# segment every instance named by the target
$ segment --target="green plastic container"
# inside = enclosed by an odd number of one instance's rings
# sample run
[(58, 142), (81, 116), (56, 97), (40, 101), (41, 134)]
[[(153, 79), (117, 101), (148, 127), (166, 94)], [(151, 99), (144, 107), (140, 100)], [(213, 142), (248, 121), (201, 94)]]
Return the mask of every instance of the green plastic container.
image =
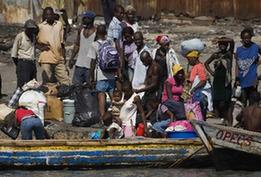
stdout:
[(64, 101), (63, 99), (63, 104), (64, 118), (64, 122), (70, 124), (71, 124), (74, 117), (75, 110), (74, 101), (75, 100), (66, 99)]

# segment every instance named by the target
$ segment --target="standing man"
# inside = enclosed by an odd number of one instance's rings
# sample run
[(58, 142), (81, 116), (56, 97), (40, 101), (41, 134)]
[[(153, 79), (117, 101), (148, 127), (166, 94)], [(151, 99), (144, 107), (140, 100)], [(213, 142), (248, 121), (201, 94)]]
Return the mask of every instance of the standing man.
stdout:
[(112, 42), (117, 42), (115, 41), (121, 40), (122, 27), (121, 24), (122, 21), (124, 16), (124, 8), (120, 5), (116, 5), (116, 6), (114, 10), (114, 16), (111, 21), (109, 25), (108, 32), (108, 34), (107, 39)]
[(140, 56), (143, 51), (147, 51), (150, 52), (149, 48), (144, 44), (144, 40), (143, 35), (141, 32), (136, 32), (134, 35), (134, 41), (137, 47), (137, 49), (133, 54), (133, 58), (135, 62), (134, 73), (132, 83), (132, 87), (135, 89), (139, 89), (143, 87), (144, 87), (144, 83), (146, 75), (147, 69), (147, 68), (142, 62), (140, 58)]
[(140, 102), (139, 96), (137, 96), (136, 101), (135, 101), (139, 110), (141, 113), (144, 126), (144, 131), (145, 129), (146, 134), (148, 134), (146, 117), (144, 115), (144, 111), (143, 107), (145, 108), (146, 112), (150, 112), (156, 109), (149, 103), (156, 103), (156, 105), (159, 101), (159, 90), (160, 80), (161, 78), (159, 73), (161, 72), (160, 66), (157, 62), (153, 60), (148, 51), (142, 51), (140, 55), (140, 59), (144, 66), (148, 67), (146, 74), (144, 85), (142, 88), (138, 89), (133, 89), (134, 92), (139, 93), (143, 92), (145, 93)]
[(91, 58), (91, 64), (90, 79), (92, 82), (96, 78), (97, 82), (96, 85), (96, 89), (99, 93), (98, 92), (99, 109), (101, 117), (104, 115), (105, 111), (105, 105), (106, 95), (105, 93), (107, 92), (112, 96), (113, 91), (115, 87), (115, 77), (117, 70), (113, 71), (106, 71), (102, 70), (100, 66), (100, 62), (102, 61), (102, 57), (103, 57), (100, 51), (105, 49), (101, 47), (107, 42), (106, 37), (107, 32), (106, 30), (106, 26), (104, 25), (99, 25), (97, 28), (96, 37), (96, 41), (92, 43), (91, 49), (90, 47), (87, 57)]
[(43, 83), (47, 83), (49, 82), (53, 83), (58, 81), (59, 84), (69, 85), (70, 83), (68, 72), (66, 69), (65, 64), (65, 57), (64, 38), (63, 40), (64, 35), (63, 26), (61, 22), (55, 20), (55, 15), (53, 9), (50, 7), (46, 7), (43, 12), (43, 16), (45, 20), (41, 23), (39, 25), (38, 43), (38, 47), (41, 51), (39, 58), (39, 62), (41, 66), (43, 71), (42, 75)]
[(17, 87), (21, 87), (26, 83), (35, 78), (36, 78), (37, 69), (36, 68), (35, 47), (36, 36), (38, 33), (39, 29), (37, 25), (32, 19), (26, 21), (24, 26), (25, 30), (17, 35), (14, 42), (11, 54), (11, 56), (16, 66), (17, 82)]
[(160, 65), (155, 61), (152, 58), (149, 52), (147, 51), (143, 51), (140, 55), (140, 59), (144, 66), (148, 67), (146, 74), (145, 82), (144, 83), (144, 87), (139, 89), (134, 89), (134, 92), (138, 93), (141, 92), (145, 92), (145, 95), (149, 95), (153, 97), (157, 97), (158, 95), (160, 79), (161, 79), (161, 75), (159, 74), (161, 71)]
[(133, 89), (134, 92), (139, 93), (144, 92), (144, 96), (142, 98), (143, 105), (148, 109), (148, 102), (155, 100), (159, 101), (160, 99), (161, 94), (160, 93), (160, 79), (163, 77), (158, 73), (161, 73), (161, 69), (159, 64), (154, 60), (153, 60), (148, 51), (144, 51), (140, 54), (140, 58), (143, 64), (147, 67), (148, 67), (146, 74), (146, 76), (143, 87), (138, 89)]
[[(86, 82), (89, 82), (89, 77), (90, 71), (91, 59), (87, 56), (90, 48), (93, 42), (94, 42), (96, 29), (94, 26), (95, 13), (91, 12), (86, 12), (83, 14), (82, 23), (82, 27), (79, 29), (77, 38), (69, 64), (70, 69), (73, 69), (72, 68), (75, 63), (75, 69), (72, 82), (77, 85), (82, 84)], [(78, 57), (76, 61), (74, 58), (78, 52)]]

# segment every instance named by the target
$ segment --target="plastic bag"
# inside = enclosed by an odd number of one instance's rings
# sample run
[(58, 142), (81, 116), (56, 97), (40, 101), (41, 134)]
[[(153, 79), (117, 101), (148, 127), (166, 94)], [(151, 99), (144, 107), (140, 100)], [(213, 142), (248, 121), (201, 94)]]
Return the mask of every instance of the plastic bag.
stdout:
[(192, 101), (190, 101), (184, 104), (185, 108), (185, 110), (186, 116), (188, 120), (194, 119), (196, 120), (203, 121), (203, 116), (201, 110), (201, 108), (199, 102), (196, 102), (198, 101), (192, 103)]
[(194, 131), (192, 125), (186, 120), (181, 120), (173, 122), (170, 123), (168, 128), (164, 131), (168, 132), (172, 132), (174, 131), (179, 132)]
[(4, 121), (10, 114), (14, 114), (14, 112), (15, 110), (6, 106), (5, 104), (0, 104), (0, 122)]
[(22, 90), (25, 91), (31, 89), (36, 89), (40, 87), (42, 85), (34, 79), (30, 81), (23, 85)]
[(62, 85), (59, 86), (58, 91), (58, 97), (67, 98), (74, 98), (74, 95), (75, 91), (73, 90), (75, 90), (75, 86), (74, 85), (70, 86), (62, 84)]
[(99, 108), (98, 101), (98, 93), (99, 92), (90, 90), (88, 87), (82, 87), (80, 86), (75, 89), (75, 114), (72, 123), (75, 126), (88, 127), (99, 122), (100, 120)]
[(183, 41), (181, 44), (181, 52), (184, 57), (188, 52), (189, 52), (193, 50), (195, 50), (199, 52), (202, 52), (204, 50), (205, 46), (204, 44), (200, 39), (194, 38), (194, 39)]
[(20, 131), (20, 128), (17, 121), (15, 117), (15, 113), (13, 111), (11, 115), (10, 113), (6, 118), (4, 122), (1, 126), (1, 131), (11, 138), (15, 140), (18, 136)]

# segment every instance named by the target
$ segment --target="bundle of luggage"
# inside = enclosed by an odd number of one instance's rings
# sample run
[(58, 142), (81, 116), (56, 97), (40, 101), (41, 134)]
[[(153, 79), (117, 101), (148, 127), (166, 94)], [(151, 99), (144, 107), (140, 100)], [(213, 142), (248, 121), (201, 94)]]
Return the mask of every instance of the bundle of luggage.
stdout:
[(99, 122), (99, 118), (98, 101), (97, 92), (90, 89), (87, 85), (79, 86), (70, 86), (62, 85), (58, 86), (54, 84), (40, 85), (36, 80), (32, 80), (26, 84), (21, 88), (19, 88), (15, 91), (8, 104), (9, 105), (1, 104), (0, 107), (0, 127), (3, 132), (7, 135), (13, 139), (17, 138), (20, 130), (20, 126), (15, 113), (19, 108), (32, 111), (41, 121), (43, 125), (45, 121), (51, 120), (54, 121), (63, 121), (66, 123), (71, 124), (75, 126), (83, 126), (88, 127)]

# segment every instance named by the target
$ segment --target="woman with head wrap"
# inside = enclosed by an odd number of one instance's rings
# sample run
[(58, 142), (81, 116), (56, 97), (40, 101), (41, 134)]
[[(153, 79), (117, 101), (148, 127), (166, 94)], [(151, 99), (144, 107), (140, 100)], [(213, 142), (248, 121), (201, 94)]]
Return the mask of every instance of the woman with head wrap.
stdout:
[(164, 88), (162, 96), (162, 102), (164, 102), (168, 100), (169, 99), (176, 101), (181, 101), (181, 96), (183, 92), (184, 88), (184, 82), (185, 76), (184, 69), (178, 64), (176, 64), (172, 67), (173, 75), (174, 76), (168, 77), (169, 78), (165, 81)]
[(187, 58), (188, 62), (192, 67), (190, 74), (189, 81), (191, 83), (191, 87), (190, 92), (192, 96), (192, 100), (193, 102), (198, 101), (200, 102), (201, 110), (204, 117), (205, 119), (206, 117), (207, 110), (209, 111), (213, 111), (212, 102), (211, 90), (211, 86), (208, 82), (207, 78), (207, 74), (205, 70), (204, 66), (199, 60), (200, 52), (195, 50), (192, 50), (187, 53), (185, 57)]
[(157, 45), (158, 43), (160, 47), (154, 50), (153, 51), (152, 55), (156, 62), (160, 65), (161, 69), (161, 81), (162, 81), (160, 86), (161, 88), (161, 92), (163, 91), (164, 83), (167, 78), (173, 76), (172, 67), (175, 64), (179, 64), (179, 62), (175, 51), (171, 48), (170, 47), (170, 38), (166, 35), (160, 35), (156, 37)]
[(134, 42), (134, 32), (132, 28), (130, 27), (124, 27), (122, 33), (123, 39), (124, 40), (120, 41), (120, 47), (121, 49), (120, 53), (123, 70), (123, 75), (125, 78), (123, 79), (128, 79), (131, 83), (133, 78), (135, 65), (135, 59), (133, 55), (133, 54), (137, 49), (137, 47)]

